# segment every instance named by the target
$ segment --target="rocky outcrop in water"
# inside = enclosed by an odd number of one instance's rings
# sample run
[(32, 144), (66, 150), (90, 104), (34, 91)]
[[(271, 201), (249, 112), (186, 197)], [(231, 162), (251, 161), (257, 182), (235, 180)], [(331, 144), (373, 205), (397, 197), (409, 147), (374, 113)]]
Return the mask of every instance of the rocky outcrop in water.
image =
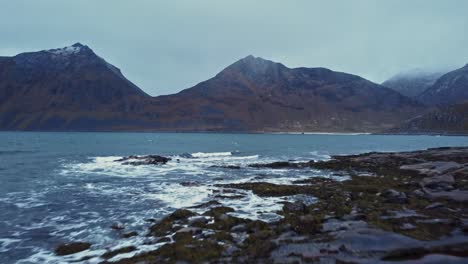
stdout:
[(161, 165), (166, 164), (169, 160), (170, 162), (171, 158), (155, 155), (138, 156), (132, 155), (133, 156), (124, 157), (114, 161), (119, 162), (123, 165), (132, 165), (136, 166), (141, 165)]

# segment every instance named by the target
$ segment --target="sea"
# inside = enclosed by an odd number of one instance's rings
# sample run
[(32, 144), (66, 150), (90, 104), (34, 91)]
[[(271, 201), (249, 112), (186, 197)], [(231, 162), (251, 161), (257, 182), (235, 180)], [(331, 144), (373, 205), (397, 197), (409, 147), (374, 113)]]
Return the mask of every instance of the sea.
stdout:
[[(0, 263), (97, 263), (103, 260), (98, 257), (107, 251), (130, 245), (137, 245), (139, 251), (118, 255), (109, 261), (115, 261), (138, 253), (155, 249), (162, 245), (153, 243), (146, 233), (151, 224), (177, 209), (193, 207), (213, 200), (236, 209), (235, 216), (266, 221), (275, 221), (282, 217), (275, 213), (282, 208), (282, 202), (300, 199), (313, 204), (315, 198), (299, 196), (279, 197), (260, 197), (248, 191), (239, 191), (235, 197), (217, 184), (252, 182), (267, 182), (285, 185), (296, 180), (314, 177), (324, 177), (342, 180), (347, 178), (329, 172), (312, 169), (274, 169), (251, 168), (249, 164), (279, 161), (294, 161), (327, 160), (332, 155), (353, 154), (376, 151), (405, 151), (448, 146), (468, 146), (468, 137), (458, 136), (336, 134), (240, 134), (218, 133), (141, 133), (29, 132), (0, 132)], [(164, 165), (125, 165), (116, 160), (126, 156), (155, 154), (170, 157), (171, 161)], [(92, 244), (90, 249), (76, 254), (60, 257), (53, 253), (58, 244), (84, 240)], [(138, 232), (137, 236), (122, 239), (122, 232)], [(120, 231), (113, 227), (125, 228)], [(226, 166), (240, 167), (235, 169)]]

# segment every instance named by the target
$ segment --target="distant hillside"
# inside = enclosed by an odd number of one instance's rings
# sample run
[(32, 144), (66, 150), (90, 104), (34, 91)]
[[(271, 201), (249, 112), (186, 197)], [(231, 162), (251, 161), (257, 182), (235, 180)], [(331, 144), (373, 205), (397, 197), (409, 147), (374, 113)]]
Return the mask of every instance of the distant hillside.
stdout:
[(468, 134), (468, 102), (449, 106), (443, 108), (412, 119), (405, 122), (399, 127), (391, 130), (388, 132), (407, 133), (427, 133), (450, 134)]
[(90, 48), (79, 43), (66, 48), (19, 54), (13, 57), (0, 57), (0, 129), (7, 130), (147, 130), (170, 131), (316, 131), (349, 132), (374, 132), (388, 129), (426, 110), (422, 105), (392, 90), (366, 80), (358, 76), (322, 68), (289, 68), (279, 63), (249, 56), (234, 63), (210, 79), (174, 95), (150, 97), (124, 77), (120, 71), (95, 54)]
[(406, 96), (413, 98), (418, 96), (428, 88), (432, 86), (445, 72), (430, 72), (418, 70), (413, 71), (400, 73), (394, 76), (382, 83), (383, 86), (390, 88)]
[(468, 101), (468, 64), (463, 67), (445, 74), (438, 79), (434, 84), (417, 97), (417, 99), (429, 105), (444, 106), (455, 104), (463, 103)]

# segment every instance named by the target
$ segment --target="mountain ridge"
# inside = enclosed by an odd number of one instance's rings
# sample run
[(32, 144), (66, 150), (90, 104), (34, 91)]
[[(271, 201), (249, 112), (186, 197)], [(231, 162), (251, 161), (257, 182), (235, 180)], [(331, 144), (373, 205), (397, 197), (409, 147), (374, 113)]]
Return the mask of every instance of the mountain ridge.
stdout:
[(468, 100), (468, 63), (466, 65), (458, 69), (449, 72), (440, 77), (432, 86), (427, 89), (419, 96), (417, 99), (430, 105), (439, 106), (446, 106), (454, 104), (459, 104), (464, 102)]
[(433, 71), (415, 70), (407, 72), (401, 72), (393, 76), (387, 80), (382, 83), (382, 87), (383, 86), (390, 88), (402, 94), (411, 98), (417, 98), (422, 93), (434, 84), (440, 77), (446, 73), (442, 71)]
[(372, 132), (387, 129), (425, 110), (422, 105), (392, 90), (374, 83), (359, 76), (323, 68), (289, 68), (280, 63), (249, 55), (226, 67), (212, 78), (172, 95), (151, 97), (125, 78), (118, 68), (108, 63), (92, 51), (88, 46), (77, 43), (69, 47), (22, 54), (0, 60), (3, 66), (0, 74), (0, 129), (42, 130), (142, 130), (169, 131), (269, 131)]

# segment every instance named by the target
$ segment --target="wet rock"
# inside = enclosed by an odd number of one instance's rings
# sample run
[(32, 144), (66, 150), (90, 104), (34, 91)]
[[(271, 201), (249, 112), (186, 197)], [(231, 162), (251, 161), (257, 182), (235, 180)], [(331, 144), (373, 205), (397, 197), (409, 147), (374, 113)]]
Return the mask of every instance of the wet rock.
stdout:
[(454, 189), (453, 185), (455, 182), (454, 177), (451, 175), (446, 174), (444, 175), (440, 175), (431, 177), (427, 177), (422, 180), (420, 184), (423, 188), (428, 188), (432, 190), (430, 191), (448, 191)]
[(183, 153), (179, 155), (181, 158), (193, 158), (192, 154), (188, 153)]
[(459, 219), (460, 223), (461, 230), (465, 233), (468, 233), (468, 218), (461, 218), (463, 219)]
[(468, 202), (468, 191), (462, 190), (454, 190), (450, 191), (432, 192), (428, 192), (427, 195), (430, 199), (435, 199), (442, 198), (451, 200), (459, 202)]
[(444, 204), (439, 202), (434, 202), (436, 203), (433, 203), (425, 207), (426, 210), (429, 210), (438, 208), (445, 207), (445, 205)]
[(91, 244), (90, 243), (82, 242), (74, 242), (72, 243), (62, 244), (58, 246), (55, 250), (56, 255), (61, 256), (73, 254), (89, 249), (91, 246)]
[(423, 190), (419, 189), (417, 189), (413, 191), (412, 194), (418, 197), (422, 197), (426, 196), (426, 194)]
[(230, 231), (235, 233), (246, 232), (247, 230), (247, 228), (245, 224), (241, 224), (237, 225), (233, 227), (232, 227)]
[(314, 165), (314, 161), (304, 162), (299, 162), (281, 161), (276, 161), (278, 162), (266, 163), (259, 163), (247, 165), (250, 167), (255, 168), (269, 168), (273, 169), (296, 168), (303, 168), (310, 167), (313, 163)]
[(357, 228), (367, 227), (368, 226), (366, 222), (362, 221), (343, 221), (335, 219), (332, 219), (328, 220), (322, 224), (322, 231), (324, 232), (328, 232), (346, 230)]
[[(414, 260), (423, 258), (425, 256), (432, 254), (437, 254), (453, 256), (464, 257), (468, 257), (468, 243), (460, 243), (458, 244), (452, 244), (436, 246), (429, 247), (403, 248), (393, 251), (384, 256), (382, 260), (389, 261), (393, 261)], [(444, 262), (439, 263), (445, 263)]]
[(136, 247), (132, 246), (127, 246), (129, 247), (125, 247), (115, 250), (104, 253), (101, 257), (105, 259), (109, 259), (119, 254), (128, 253), (136, 250)]
[(181, 229), (176, 232), (176, 236), (178, 234), (182, 234), (187, 233), (192, 235), (199, 234), (202, 232), (202, 229), (194, 227), (186, 227)]
[(261, 164), (250, 164), (249, 167), (258, 168), (271, 168), (275, 169), (282, 168), (288, 168), (293, 166), (295, 165), (289, 162), (285, 162), (279, 161), (280, 162), (276, 162)]
[(122, 230), (126, 228), (121, 224), (117, 223), (113, 223), (115, 224), (112, 224), (110, 228), (114, 230)]
[(196, 216), (196, 214), (188, 210), (184, 209), (178, 209), (170, 215), (165, 217), (159, 222), (155, 224), (150, 227), (150, 235), (156, 236), (160, 237), (176, 231), (180, 229), (181, 227), (176, 223), (183, 222), (181, 223), (187, 222), (190, 217)]
[(168, 237), (162, 237), (158, 239), (157, 238), (156, 243), (167, 243), (173, 241)]
[(123, 234), (122, 235), (123, 238), (128, 238), (133, 237), (138, 235), (139, 234), (135, 231), (131, 231), (133, 232), (130, 232)]
[(145, 156), (130, 156), (122, 158), (114, 161), (118, 162), (122, 162), (122, 165), (132, 165), (136, 166), (141, 165), (160, 165), (165, 164), (172, 159), (170, 158), (157, 155), (149, 155)]
[(210, 200), (210, 201), (203, 203), (200, 204), (195, 206), (189, 207), (192, 208), (202, 208), (217, 207), (222, 205), (221, 203), (215, 200)]
[(242, 168), (238, 165), (214, 165), (210, 167), (215, 168), (230, 169), (237, 170)]
[(394, 203), (407, 203), (407, 197), (405, 193), (404, 192), (400, 192), (393, 189), (387, 189), (381, 193), (381, 198), (382, 196), (385, 200), (385, 202)]
[(403, 223), (401, 227), (400, 228), (400, 229), (405, 230), (409, 230), (416, 229), (416, 226), (412, 225), (414, 224), (408, 223)]
[(417, 163), (419, 164), (405, 165), (400, 167), (401, 169), (406, 170), (413, 170), (417, 171), (421, 174), (431, 176), (443, 174), (460, 168), (462, 167), (462, 165), (456, 162), (450, 161), (433, 161), (435, 162)]
[(463, 179), (468, 179), (468, 164), (465, 164), (465, 167), (462, 168), (454, 171), (449, 174), (451, 174), (456, 178), (461, 178), (459, 179), (465, 178)]
[(299, 201), (296, 201), (292, 203), (290, 202), (286, 202), (283, 207), (283, 210), (287, 212), (302, 212), (302, 213), (306, 211), (306, 206), (303, 202)]
[(347, 221), (351, 221), (366, 220), (367, 218), (366, 214), (360, 213), (351, 213), (353, 214), (346, 215), (342, 217), (342, 219)]
[(195, 217), (190, 217), (188, 223), (192, 226), (196, 226), (203, 225), (209, 222), (209, 218), (208, 218), (204, 216), (193, 216)]
[(204, 215), (209, 216), (216, 217), (214, 218), (219, 218), (223, 215), (230, 212), (234, 212), (235, 210), (232, 208), (224, 206), (217, 206), (219, 207), (215, 207), (204, 213)]

